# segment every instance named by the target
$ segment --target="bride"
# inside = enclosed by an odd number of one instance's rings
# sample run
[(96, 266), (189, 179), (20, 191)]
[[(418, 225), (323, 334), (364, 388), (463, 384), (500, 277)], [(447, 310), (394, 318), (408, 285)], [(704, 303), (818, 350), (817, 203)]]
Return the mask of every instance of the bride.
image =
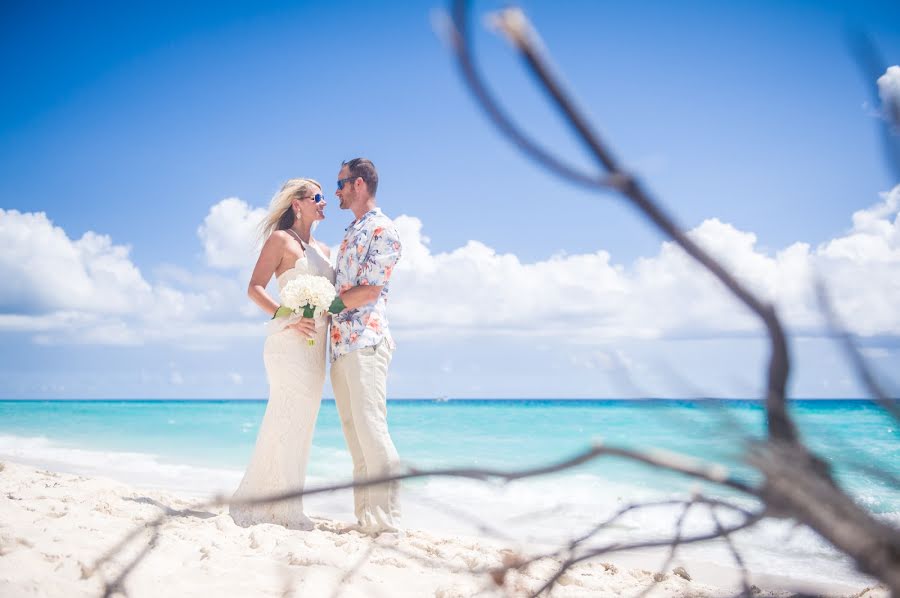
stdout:
[[(302, 489), (314, 427), (319, 409), (324, 382), (327, 321), (293, 317), (272, 319), (263, 352), (265, 367), (269, 384), (269, 398), (251, 461), (233, 498), (246, 499)], [(251, 277), (248, 290), (249, 297), (269, 316), (273, 316), (280, 305), (266, 293), (265, 287), (275, 275), (280, 292), (288, 282), (300, 274), (322, 275), (334, 283), (334, 270), (329, 263), (329, 248), (311, 237), (315, 223), (323, 219), (326, 202), (319, 183), (311, 179), (298, 178), (287, 181), (273, 199), (267, 217), (262, 223), (262, 237), (266, 239)], [(309, 530), (315, 526), (304, 513), (301, 498), (269, 504), (230, 506), (230, 514), (238, 525), (247, 526), (259, 523), (275, 523), (292, 529)], [(309, 347), (308, 338), (315, 338), (315, 344)]]

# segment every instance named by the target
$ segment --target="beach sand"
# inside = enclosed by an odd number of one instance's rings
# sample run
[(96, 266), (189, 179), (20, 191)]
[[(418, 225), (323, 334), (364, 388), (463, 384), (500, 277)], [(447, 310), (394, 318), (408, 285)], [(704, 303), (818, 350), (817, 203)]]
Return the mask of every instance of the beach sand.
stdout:
[[(526, 596), (541, 586), (558, 567), (558, 561), (544, 561), (508, 575), (499, 586), (489, 573), (472, 574), (498, 566), (513, 553), (497, 541), (459, 536), (441, 536), (410, 529), (401, 537), (371, 538), (349, 529), (348, 523), (314, 517), (316, 529), (310, 532), (291, 531), (273, 524), (239, 528), (222, 507), (189, 512), (186, 516), (172, 517), (161, 528), (153, 550), (130, 572), (122, 587), (129, 596), (284, 596), (403, 597)], [(141, 528), (164, 512), (190, 509), (197, 499), (168, 492), (138, 488), (108, 479), (55, 472), (3, 460), (0, 472), (0, 596), (97, 596), (123, 571), (123, 566), (148, 545), (152, 534), (147, 528), (110, 563), (95, 568), (96, 560), (133, 530)], [(658, 560), (651, 555), (630, 554), (606, 557), (580, 565), (564, 575), (552, 596), (558, 597), (636, 596), (653, 582)], [(712, 597), (734, 595), (738, 580), (737, 571), (708, 564), (675, 562), (648, 595)], [(886, 597), (885, 590), (828, 586), (758, 574), (751, 580), (766, 587), (757, 596), (788, 596), (797, 589), (833, 596)], [(674, 566), (683, 565), (693, 579), (689, 581), (672, 573)]]

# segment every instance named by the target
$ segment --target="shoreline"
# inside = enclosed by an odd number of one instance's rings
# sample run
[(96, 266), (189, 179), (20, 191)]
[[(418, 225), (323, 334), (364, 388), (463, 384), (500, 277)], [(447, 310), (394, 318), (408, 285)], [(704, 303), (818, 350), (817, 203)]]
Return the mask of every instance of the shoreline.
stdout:
[[(765, 405), (765, 399), (745, 397), (627, 397), (609, 398), (587, 397), (496, 397), (490, 398), (468, 397), (388, 397), (387, 401), (393, 403), (415, 402), (441, 404), (445, 403), (478, 404), (528, 402), (553, 404), (576, 403), (594, 403), (598, 404), (613, 403), (702, 403), (728, 402)], [(210, 403), (266, 403), (268, 398), (219, 398), (211, 397), (189, 398), (133, 398), (41, 398), (0, 398), (0, 403), (52, 402), (65, 403), (118, 403), (123, 402), (146, 403), (189, 403), (193, 402)], [(870, 397), (790, 397), (786, 400), (792, 403), (865, 402), (878, 405), (876, 401)], [(334, 397), (322, 397), (321, 401), (334, 402)], [(900, 403), (900, 398), (889, 398), (888, 401)]]
[[(343, 596), (432, 596), (443, 598), (468, 596), (483, 590), (488, 595), (515, 595), (536, 589), (555, 570), (552, 561), (538, 563), (523, 573), (509, 574), (500, 587), (488, 575), (471, 573), (499, 566), (510, 550), (519, 549), (493, 539), (437, 534), (411, 528), (392, 546), (348, 530), (348, 520), (319, 517), (308, 507), (317, 529), (300, 533), (269, 524), (240, 529), (221, 507), (172, 520), (162, 527), (159, 545), (133, 572), (125, 588), (134, 596), (152, 596), (163, 582), (177, 595), (282, 595), (288, 585), (301, 596), (329, 596), (346, 573), (365, 560), (342, 591)], [(92, 561), (132, 530), (155, 518), (164, 509), (188, 509), (196, 498), (164, 489), (142, 488), (106, 478), (52, 471), (3, 459), (0, 476), (0, 574), (0, 595), (76, 596), (101, 594), (101, 574), (114, 578), (117, 567), (105, 567), (91, 576)], [(553, 596), (637, 595), (650, 584), (664, 553), (624, 553), (598, 558), (564, 575)], [(703, 561), (675, 561), (649, 596), (728, 596), (739, 588), (739, 571)], [(749, 582), (765, 589), (759, 596), (786, 596), (798, 591), (833, 596), (886, 597), (883, 590), (789, 578), (779, 574), (753, 572)], [(691, 582), (671, 573), (678, 565), (689, 571)], [(133, 555), (139, 548), (132, 545), (126, 552)]]

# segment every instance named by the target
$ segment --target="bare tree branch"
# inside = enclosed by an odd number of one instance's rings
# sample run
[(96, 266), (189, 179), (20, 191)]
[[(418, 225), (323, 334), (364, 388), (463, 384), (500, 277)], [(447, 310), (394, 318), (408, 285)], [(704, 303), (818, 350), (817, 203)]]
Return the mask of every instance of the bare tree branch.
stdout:
[(793, 446), (768, 443), (751, 451), (748, 461), (765, 475), (763, 498), (768, 508), (780, 513), (785, 513), (810, 527), (838, 549), (853, 558), (859, 570), (883, 581), (895, 592), (900, 592), (900, 531), (876, 519), (869, 513), (855, 504), (851, 499), (834, 485), (830, 478), (824, 478), (803, 464), (802, 458)]
[[(895, 542), (897, 530), (874, 519), (869, 513), (855, 505), (836, 485), (826, 462), (809, 451), (800, 439), (796, 428), (787, 411), (786, 386), (790, 365), (785, 332), (773, 306), (762, 301), (742, 285), (713, 258), (691, 241), (633, 177), (624, 171), (568, 97), (550, 70), (533, 30), (521, 10), (513, 8), (501, 11), (494, 21), (511, 42), (541, 86), (600, 165), (608, 174), (607, 180), (640, 212), (718, 279), (733, 294), (761, 319), (769, 336), (771, 347), (767, 380), (766, 407), (769, 441), (751, 454), (751, 461), (766, 477), (763, 497), (769, 515), (792, 516), (807, 524), (855, 560), (859, 568), (880, 578), (900, 594), (900, 573), (891, 574), (891, 567), (900, 572), (900, 550)], [(467, 26), (467, 3), (463, 0), (455, 0), (453, 13), (458, 42), (455, 46), (460, 66), (473, 64)], [(461, 68), (466, 83), (472, 88), (483, 87), (476, 68)], [(840, 525), (834, 525), (822, 516), (823, 512), (842, 514), (845, 518)], [(794, 478), (787, 474), (802, 474), (801, 489), (794, 488)], [(874, 535), (880, 540), (874, 546), (870, 539)], [(509, 127), (498, 127), (509, 136)], [(530, 155), (542, 164), (540, 156)], [(790, 464), (782, 463), (785, 458), (790, 458)], [(800, 494), (806, 501), (796, 500)], [(774, 455), (778, 458), (762, 458)]]
[(710, 516), (715, 524), (716, 530), (721, 534), (721, 538), (726, 544), (741, 572), (741, 578), (743, 595), (748, 597), (752, 595), (748, 579), (748, 572), (744, 561), (730, 537), (730, 533), (726, 533), (724, 528), (715, 510), (715, 506), (709, 506), (709, 512)]
[[(494, 22), (512, 43), (552, 100), (593, 156), (607, 173), (606, 184), (615, 188), (640, 212), (713, 275), (734, 295), (761, 319), (769, 335), (771, 346), (767, 390), (767, 416), (769, 433), (774, 439), (794, 443), (798, 442), (797, 431), (786, 410), (786, 386), (790, 363), (785, 334), (774, 307), (762, 301), (747, 289), (716, 260), (684, 234), (674, 221), (650, 196), (636, 179), (624, 170), (595, 133), (557, 81), (542, 54), (534, 32), (521, 10), (511, 8), (500, 12)], [(485, 88), (472, 59), (468, 33), (467, 4), (466, 0), (455, 0), (453, 13), (456, 30), (456, 51), (461, 70), (467, 83), (477, 99), (482, 100)], [(497, 113), (502, 114), (492, 100), (490, 104), (482, 104), (485, 110), (501, 131), (520, 145), (524, 135), (506, 120), (498, 120)], [(529, 152), (540, 164), (565, 178), (566, 174), (556, 167), (541, 154)], [(827, 466), (821, 461), (817, 466), (824, 470)]]
[(115, 594), (119, 593), (127, 595), (124, 588), (124, 582), (137, 565), (156, 547), (160, 535), (158, 527), (154, 527), (151, 538), (145, 547), (127, 564), (122, 569), (113, 581), (105, 583), (102, 596), (105, 598), (109, 598)]
[(339, 598), (345, 585), (349, 583), (368, 561), (372, 553), (376, 546), (373, 542), (350, 569), (348, 569), (339, 581), (335, 588), (331, 598)]
[(882, 120), (879, 124), (880, 133), (887, 165), (893, 175), (895, 180), (900, 181), (900, 97), (889, 97), (886, 102), (882, 102), (876, 82), (880, 76), (885, 73), (887, 65), (871, 37), (863, 31), (848, 31), (848, 40), (850, 48), (864, 77), (865, 83), (870, 93), (873, 105), (880, 108)]
[[(147, 528), (154, 529), (154, 544), (161, 525), (171, 518), (191, 516), (203, 509), (228, 505), (248, 505), (265, 504), (354, 488), (371, 486), (396, 481), (430, 477), (458, 477), (485, 481), (493, 479), (507, 482), (557, 473), (601, 457), (612, 456), (631, 460), (736, 490), (751, 496), (758, 496), (758, 490), (742, 481), (732, 478), (727, 469), (721, 466), (703, 463), (688, 457), (661, 451), (647, 453), (616, 447), (606, 447), (598, 444), (568, 459), (547, 465), (515, 471), (471, 468), (459, 468), (411, 472), (352, 482), (334, 484), (254, 498), (230, 499), (218, 497), (210, 501), (202, 502), (180, 511), (166, 510), (155, 519), (132, 531), (97, 560), (94, 571), (110, 560)], [(153, 546), (147, 546), (120, 576), (123, 580), (131, 570), (152, 551)], [(612, 547), (608, 547), (601, 553), (611, 551)], [(586, 537), (575, 544), (583, 542)], [(545, 555), (538, 558), (549, 558)]]
[[(616, 543), (589, 550), (578, 556), (566, 560), (557, 571), (533, 596), (538, 596), (542, 593), (549, 590), (571, 567), (579, 563), (602, 555), (620, 551), (671, 546), (671, 538), (660, 540), (654, 540), (631, 543)], [(726, 528), (705, 534), (700, 534), (681, 539), (679, 543), (681, 545), (705, 542), (719, 538), (724, 534), (730, 534), (751, 527), (766, 516), (762, 512), (747, 518), (740, 523)]]
[[(513, 8), (500, 12), (493, 22), (508, 38), (604, 173), (595, 175), (571, 167), (532, 140), (513, 123), (487, 89), (472, 54), (465, 0), (454, 0), (452, 42), (464, 80), (493, 123), (527, 155), (552, 172), (572, 182), (598, 191), (614, 190), (714, 276), (763, 322), (770, 344), (765, 403), (768, 439), (751, 445), (746, 460), (764, 478), (760, 485), (740, 479), (722, 466), (659, 450), (642, 451), (596, 444), (566, 459), (521, 470), (477, 468), (414, 469), (373, 479), (326, 485), (250, 499), (231, 500), (221, 497), (197, 505), (194, 509), (228, 505), (252, 505), (297, 499), (301, 497), (399, 481), (435, 477), (447, 477), (505, 484), (514, 481), (559, 473), (608, 456), (679, 474), (752, 498), (756, 507), (751, 510), (720, 499), (694, 495), (691, 499), (628, 504), (557, 549), (524, 558), (518, 556), (499, 568), (472, 569), (473, 574), (490, 574), (499, 585), (510, 570), (522, 570), (539, 561), (553, 560), (559, 566), (533, 595), (548, 594), (564, 574), (577, 564), (615, 551), (670, 547), (663, 569), (670, 565), (679, 546), (723, 539), (742, 572), (744, 594), (749, 592), (745, 562), (729, 536), (752, 526), (767, 517), (790, 517), (813, 530), (855, 561), (859, 570), (877, 577), (900, 596), (900, 532), (857, 505), (834, 481), (828, 465), (805, 446), (787, 409), (786, 388), (790, 365), (786, 334), (774, 307), (747, 289), (712, 256), (695, 244), (633, 176), (625, 172), (552, 74), (535, 33), (522, 12)], [(682, 505), (672, 537), (596, 545), (598, 535), (630, 512), (654, 507)], [(155, 548), (162, 524), (170, 518), (196, 515), (196, 510), (168, 511), (125, 537), (98, 560), (95, 572), (149, 528), (153, 531), (150, 541), (106, 588), (107, 595), (122, 588), (127, 575)], [(706, 505), (716, 528), (711, 532), (683, 537), (683, 526), (689, 511), (698, 505)], [(848, 336), (850, 355), (861, 378), (868, 376), (867, 389), (881, 391)], [(717, 509), (727, 509), (741, 516), (738, 523), (725, 527), (718, 517)], [(372, 548), (345, 574), (336, 591), (366, 563)], [(383, 547), (416, 558), (424, 558), (391, 545)], [(496, 527), (479, 522), (483, 531), (496, 531)]]
[(654, 577), (653, 582), (646, 587), (636, 598), (645, 598), (658, 584), (662, 580), (662, 576), (672, 563), (676, 555), (679, 545), (680, 547), (683, 531), (683, 526), (686, 518), (691, 509), (697, 504), (697, 500), (693, 499), (684, 504), (683, 509), (678, 518), (675, 524), (675, 532), (671, 543), (669, 552), (665, 560), (658, 570), (658, 575)]
[(857, 377), (864, 385), (867, 390), (880, 406), (893, 416), (896, 421), (900, 422), (900, 408), (893, 398), (889, 396), (879, 383), (861, 354), (852, 337), (841, 323), (832, 306), (827, 290), (823, 281), (819, 278), (816, 283), (816, 294), (821, 312), (825, 316), (828, 327), (837, 338), (847, 358), (853, 366)]
[(473, 83), (470, 88), (472, 92), (497, 126), (508, 135), (521, 150), (557, 174), (581, 185), (601, 189), (606, 188), (610, 185), (603, 178), (586, 173), (559, 160), (518, 128), (495, 100), (477, 72), (477, 66), (468, 54), (468, 43), (464, 32), (450, 22), (446, 32), (451, 43), (460, 59), (459, 66)]

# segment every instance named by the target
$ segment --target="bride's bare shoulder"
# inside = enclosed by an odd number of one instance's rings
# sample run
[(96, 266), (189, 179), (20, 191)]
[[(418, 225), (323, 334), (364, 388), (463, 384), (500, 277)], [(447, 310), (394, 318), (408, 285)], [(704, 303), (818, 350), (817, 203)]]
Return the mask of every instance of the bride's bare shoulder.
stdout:
[(292, 240), (288, 233), (282, 230), (276, 230), (271, 233), (264, 243), (264, 249), (268, 248), (273, 249), (282, 249)]

